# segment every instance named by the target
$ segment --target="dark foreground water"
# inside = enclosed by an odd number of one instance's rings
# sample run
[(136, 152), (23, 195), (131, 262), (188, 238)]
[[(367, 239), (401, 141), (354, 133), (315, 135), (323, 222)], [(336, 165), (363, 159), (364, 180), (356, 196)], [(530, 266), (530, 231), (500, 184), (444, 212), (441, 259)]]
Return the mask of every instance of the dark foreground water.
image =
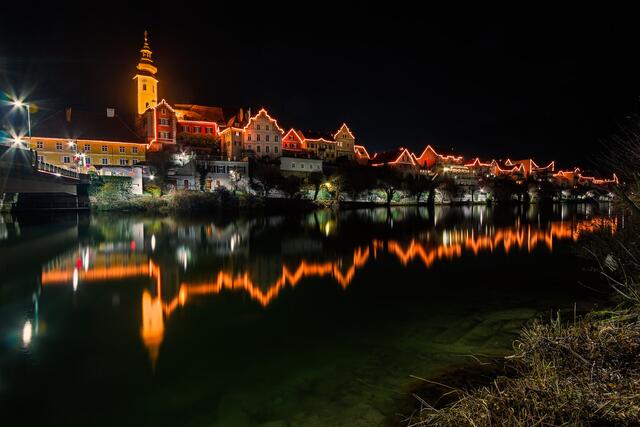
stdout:
[(397, 413), (420, 382), (409, 376), (430, 377), (456, 365), (474, 362), (470, 354), (501, 355), (509, 351), (512, 339), (525, 321), (535, 315), (588, 302), (591, 296), (582, 285), (584, 261), (573, 256), (581, 237), (603, 224), (616, 229), (620, 221), (603, 206), (555, 206), (548, 209), (464, 207), (381, 209), (232, 218), (191, 219), (114, 216), (5, 217), (0, 225), (0, 415), (5, 425), (301, 426), (384, 425), (398, 421)]

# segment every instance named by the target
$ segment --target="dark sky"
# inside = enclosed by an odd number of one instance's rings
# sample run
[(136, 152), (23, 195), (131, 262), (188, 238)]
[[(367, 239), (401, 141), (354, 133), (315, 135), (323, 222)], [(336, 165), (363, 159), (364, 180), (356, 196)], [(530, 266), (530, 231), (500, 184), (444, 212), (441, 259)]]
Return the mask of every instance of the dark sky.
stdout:
[(640, 89), (640, 27), (631, 12), (592, 10), (467, 10), (462, 3), (453, 11), (423, 9), (410, 3), (388, 2), (378, 7), (365, 2), (326, 2), (281, 6), (270, 3), (237, 2), (226, 6), (210, 2), (203, 8), (194, 1), (163, 6), (156, 2), (158, 13), (147, 14), (108, 2), (105, 10), (52, 8), (15, 11), (0, 27), (0, 72), (5, 90), (31, 91), (29, 96), (42, 104), (41, 117), (49, 110), (71, 105), (83, 109), (99, 110), (112, 105), (122, 112), (134, 110), (133, 76), (145, 28), (149, 30), (154, 59), (159, 69), (160, 95), (172, 102), (256, 108), (265, 105), (284, 127), (333, 131), (345, 120), (362, 143), (373, 151), (403, 145), (418, 151), (429, 142), (437, 147), (452, 148), (467, 156), (557, 159), (564, 165), (587, 164), (603, 150), (602, 143), (630, 113), (637, 112)]

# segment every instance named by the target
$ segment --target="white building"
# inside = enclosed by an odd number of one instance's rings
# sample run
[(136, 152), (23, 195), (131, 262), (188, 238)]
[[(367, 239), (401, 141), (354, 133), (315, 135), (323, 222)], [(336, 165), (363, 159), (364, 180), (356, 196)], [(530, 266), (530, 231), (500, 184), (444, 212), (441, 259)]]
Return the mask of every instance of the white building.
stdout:
[(280, 169), (283, 174), (308, 174), (314, 172), (323, 172), (322, 159), (284, 156), (280, 158)]
[(143, 168), (139, 166), (128, 167), (110, 166), (103, 166), (96, 170), (100, 176), (112, 176), (129, 177), (131, 180), (131, 193), (135, 195), (143, 195), (143, 179), (142, 181)]
[(245, 161), (237, 161), (215, 160), (213, 161), (207, 161), (207, 174), (205, 184), (205, 191), (212, 191), (218, 188), (223, 187), (231, 191), (238, 190), (248, 190), (249, 186), (249, 164)]

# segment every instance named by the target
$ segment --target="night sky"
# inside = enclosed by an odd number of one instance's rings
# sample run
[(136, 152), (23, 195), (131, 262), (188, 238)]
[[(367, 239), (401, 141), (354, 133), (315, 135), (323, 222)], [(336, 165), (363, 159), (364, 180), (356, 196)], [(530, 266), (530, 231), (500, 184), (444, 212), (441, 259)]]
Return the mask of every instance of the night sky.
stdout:
[(388, 2), (381, 7), (362, 2), (349, 6), (326, 2), (290, 7), (263, 2), (258, 6), (243, 2), (199, 8), (195, 1), (157, 7), (162, 11), (149, 15), (107, 2), (105, 10), (66, 9), (15, 11), (0, 27), (0, 72), (3, 89), (23, 93), (29, 88), (31, 97), (42, 106), (35, 119), (67, 105), (86, 110), (99, 110), (114, 105), (121, 114), (131, 114), (134, 107), (133, 77), (144, 30), (148, 30), (158, 72), (160, 97), (172, 103), (194, 103), (232, 107), (265, 107), (280, 121), (281, 127), (333, 131), (345, 120), (370, 152), (402, 145), (419, 151), (429, 142), (437, 148), (452, 149), (467, 156), (557, 159), (563, 166), (588, 165), (604, 150), (603, 141), (639, 109), (640, 81), (640, 27), (631, 12), (510, 10), (492, 11), (461, 10), (447, 12), (416, 8), (410, 3)]

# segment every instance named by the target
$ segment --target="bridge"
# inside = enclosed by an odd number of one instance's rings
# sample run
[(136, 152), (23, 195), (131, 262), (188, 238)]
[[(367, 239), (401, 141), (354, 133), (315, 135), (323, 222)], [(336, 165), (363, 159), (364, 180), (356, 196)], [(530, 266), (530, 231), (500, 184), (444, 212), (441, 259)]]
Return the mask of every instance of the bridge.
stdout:
[(0, 209), (23, 210), (45, 210), (50, 209), (61, 210), (65, 209), (70, 210), (89, 209), (89, 202), (88, 193), (89, 175), (76, 172), (47, 163), (38, 161), (37, 155), (35, 151), (15, 145), (11, 146), (0, 145)]

